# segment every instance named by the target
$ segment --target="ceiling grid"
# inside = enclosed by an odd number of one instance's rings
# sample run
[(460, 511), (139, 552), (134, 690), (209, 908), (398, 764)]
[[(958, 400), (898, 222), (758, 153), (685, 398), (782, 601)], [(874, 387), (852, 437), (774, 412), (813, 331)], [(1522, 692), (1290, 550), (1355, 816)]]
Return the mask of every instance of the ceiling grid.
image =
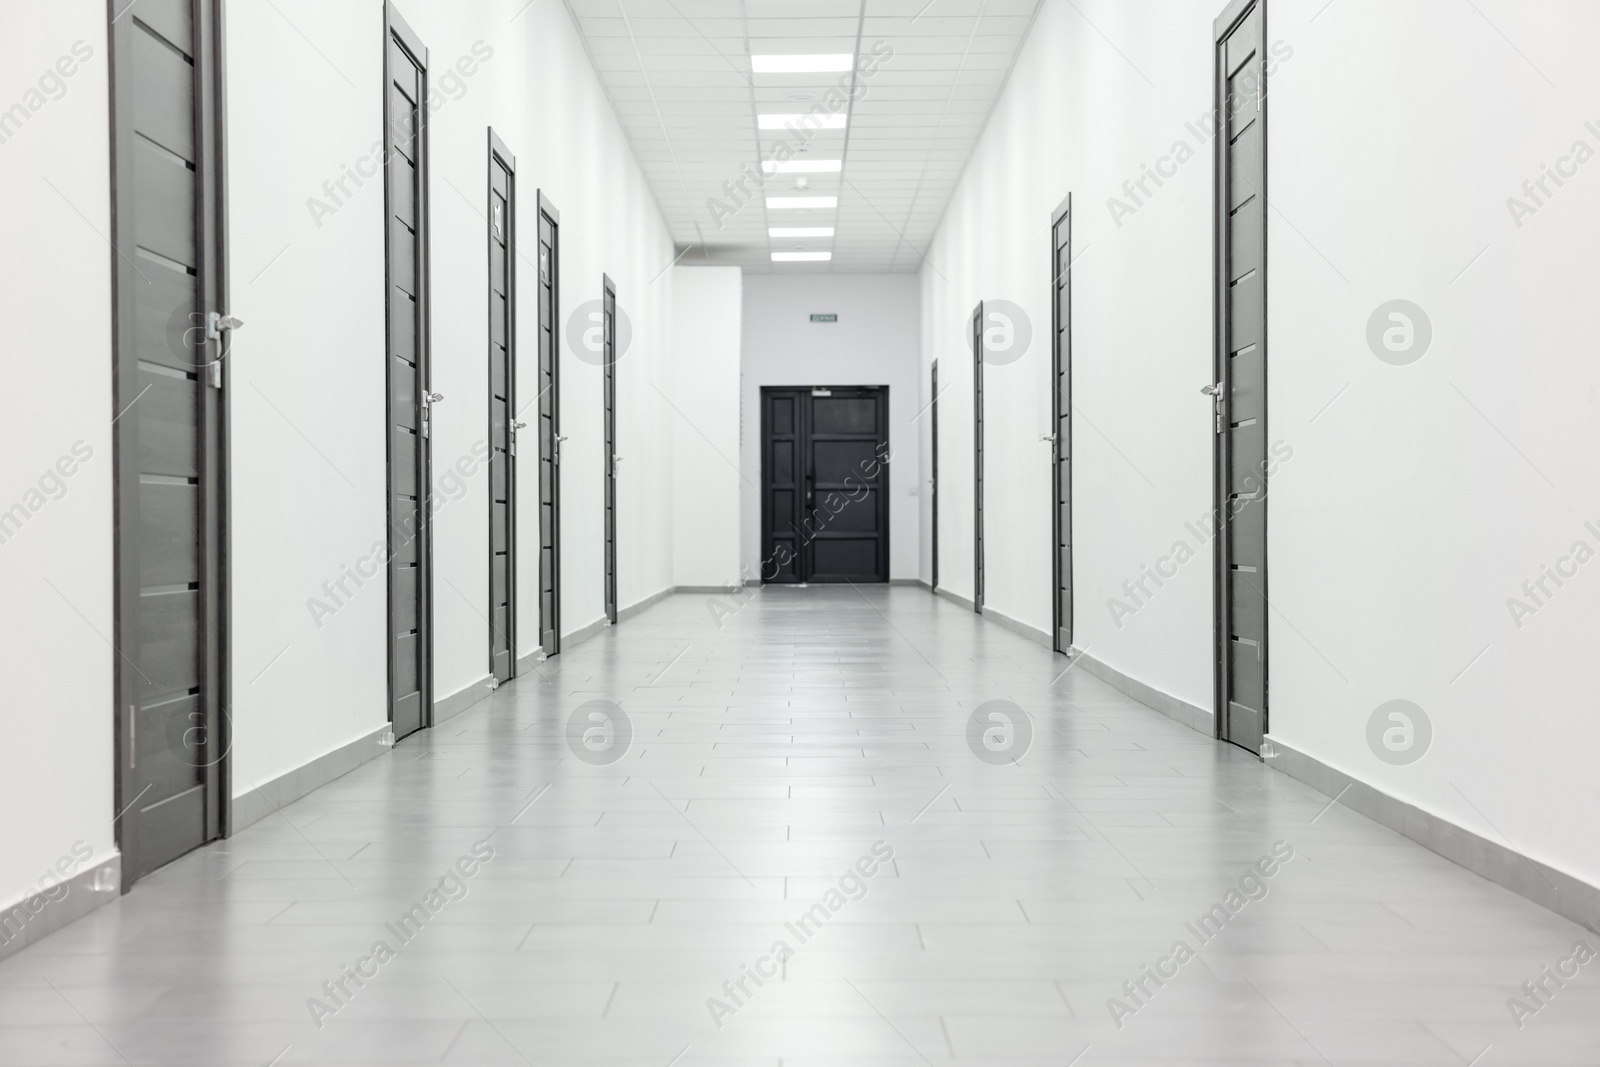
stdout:
[[(619, 116), (685, 260), (739, 266), (751, 272), (915, 273), (1033, 19), (1036, 0), (585, 0), (567, 0), (592, 60)], [(760, 128), (761, 115), (800, 114), (828, 99), (846, 97), (841, 128), (817, 130), (802, 144), (790, 130)], [(855, 55), (855, 69), (844, 73), (754, 73), (752, 55)], [(838, 171), (764, 173), (761, 166), (782, 142), (791, 165), (839, 162)], [(833, 206), (802, 209), (766, 206), (770, 196), (837, 197)], [(833, 253), (829, 262), (773, 263), (772, 253)], [(829, 236), (770, 236), (779, 227), (833, 229)]]

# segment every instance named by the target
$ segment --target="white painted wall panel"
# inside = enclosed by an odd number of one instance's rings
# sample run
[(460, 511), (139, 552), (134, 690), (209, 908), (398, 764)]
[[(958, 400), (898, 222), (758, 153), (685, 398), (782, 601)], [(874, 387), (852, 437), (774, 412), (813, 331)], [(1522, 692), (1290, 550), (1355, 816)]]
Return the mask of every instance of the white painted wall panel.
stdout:
[[(0, 232), (0, 360), (9, 400), (0, 427), (0, 675), (6, 690), (0, 705), (0, 809), (11, 814), (0, 822), (0, 910), (40, 890), (42, 876), (81, 841), (95, 851), (94, 863), (113, 854), (113, 787), (114, 627), (112, 573), (113, 493), (111, 339), (111, 283), (108, 71), (104, 4), (85, 0), (47, 4), (9, 3), (0, 6), (0, 200), (9, 205)], [(70, 77), (56, 67), (65, 56)]]
[(673, 339), (671, 377), (659, 386), (674, 428), (671, 436), (674, 494), (673, 505), (674, 585), (693, 587), (725, 587), (741, 585), (738, 519), (742, 485), (739, 465), (741, 314), (742, 280), (738, 267), (679, 267), (673, 268)]

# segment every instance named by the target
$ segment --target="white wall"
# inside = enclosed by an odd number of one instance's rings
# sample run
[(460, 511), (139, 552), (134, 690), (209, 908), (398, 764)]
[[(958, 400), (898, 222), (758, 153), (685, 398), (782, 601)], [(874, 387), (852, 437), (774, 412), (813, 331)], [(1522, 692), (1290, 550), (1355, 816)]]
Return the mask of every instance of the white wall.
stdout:
[[(1593, 704), (1600, 570), (1588, 564), (1535, 605), (1521, 587), (1583, 543), (1600, 553), (1600, 491), (1590, 310), (1600, 271), (1586, 237), (1600, 224), (1600, 163), (1587, 162), (1517, 223), (1506, 201), (1582, 141), (1600, 153), (1597, 74), (1581, 49), (1600, 27), (1592, 4), (1494, 5), (1485, 18), (1440, 0), (1399, 7), (1370, 0), (1272, 0), (1267, 38), (1280, 44), (1269, 97), (1270, 436), (1295, 450), (1271, 482), (1271, 733), (1279, 740), (1387, 792), (1595, 884), (1600, 882), (1592, 761), (1600, 740)], [(1210, 510), (1210, 406), (1197, 390), (1211, 376), (1211, 144), (1186, 124), (1210, 110), (1211, 8), (1168, 0), (1046, 2), (923, 267), (924, 365), (934, 356), (953, 388), (941, 405), (941, 582), (971, 592), (970, 364), (964, 324), (978, 298), (1015, 300), (1033, 317), (1035, 349), (1016, 365), (988, 368), (988, 603), (1039, 628), (1049, 628), (1048, 417), (1049, 220), (1054, 206), (1075, 194), (1074, 311), (1076, 644), (1129, 675), (1204, 708), (1212, 706), (1210, 547), (1184, 525)], [(1416, 301), (1434, 324), (1432, 348), (1410, 367), (1380, 362), (1366, 342), (1367, 320), (1385, 300)], [(1389, 699), (1414, 700), (1430, 716), (1436, 736), (1419, 763), (1391, 767), (1367, 746), (1368, 718)], [(1202, 551), (1119, 629), (1106, 602), (1180, 539)], [(1119, 224), (1107, 201), (1182, 140), (1197, 154)], [(1507, 602), (1515, 595), (1539, 610), (1516, 623)]]
[[(94, 863), (114, 853), (113, 741), (112, 436), (113, 402), (110, 351), (110, 194), (106, 6), (92, 0), (67, 0), (46, 5), (10, 1), (0, 7), (0, 113), (20, 103), (28, 112), (19, 130), (8, 121), (0, 148), (0, 199), (9, 206), (0, 236), (0, 321), (5, 325), (0, 360), (9, 399), (0, 426), (0, 676), (6, 683), (0, 704), (0, 808), (11, 815), (0, 822), (0, 910), (41, 889), (40, 878), (81, 840), (95, 851)], [(66, 77), (39, 83), (79, 41), (93, 53)], [(79, 441), (92, 455), (79, 464), (71, 453)]]
[[(919, 289), (916, 275), (779, 274), (747, 276), (744, 293), (742, 416), (742, 565), (753, 576), (761, 570), (760, 505), (760, 392), (761, 386), (888, 385), (890, 412), (890, 579), (915, 579), (918, 575), (920, 524), (918, 501), (925, 485), (920, 472), (918, 415), (926, 401), (919, 369)], [(837, 323), (811, 323), (811, 313), (836, 313)]]
[[(235, 312), (248, 323), (235, 342), (235, 775), (241, 792), (382, 726), (386, 717), (386, 601), (380, 576), (317, 627), (305, 602), (384, 537), (384, 206), (381, 180), (368, 181), (330, 217), (315, 218), (307, 203), (382, 138), (382, 5), (330, 9), (311, 0), (230, 7), (229, 99)], [(602, 271), (615, 278), (634, 339), (618, 365), (619, 453), (628, 457), (619, 480), (619, 576), (624, 604), (671, 584), (671, 545), (655, 535), (631, 536), (644, 517), (669, 507), (670, 453), (650, 445), (666, 432), (657, 395), (644, 384), (665, 366), (673, 249), (655, 205), (563, 6), (505, 2), (450, 6), (400, 2), (399, 10), (430, 50), (431, 83), (441, 100), (431, 115), (432, 387), (445, 395), (433, 421), (435, 699), (484, 684), (488, 670), (488, 475), (473, 457), (487, 439), (486, 129), (491, 125), (517, 156), (519, 203), (519, 375), (522, 417), (536, 425), (536, 196), (541, 189), (562, 213), (561, 354), (564, 632), (580, 629), (603, 615), (601, 374), (566, 346), (566, 321), (586, 301), (599, 299)], [(519, 469), (519, 644), (524, 655), (538, 648), (536, 452), (524, 446)], [(281, 78), (284, 55), (299, 56), (296, 79)], [(251, 681), (286, 645), (289, 651), (259, 680)], [(326, 62), (311, 50), (296, 28), (327, 54)]]
[[(1069, 4), (1046, 0), (921, 269), (924, 367), (937, 357), (940, 371), (940, 585), (966, 597), (973, 589), (972, 359), (967, 324), (978, 300), (1008, 300), (1022, 307), (1032, 326), (1032, 347), (1015, 363), (986, 366), (986, 605), (1045, 633), (1051, 629), (1051, 448), (1039, 438), (1050, 431), (1050, 217), (1070, 192), (1074, 198), (1073, 348), (1074, 426), (1075, 644), (1122, 671), (1200, 707), (1211, 705), (1210, 573), (1205, 562), (1192, 563), (1119, 628), (1106, 602), (1172, 546), (1210, 506), (1210, 409), (1198, 390), (1211, 374), (1209, 151), (1184, 126), (1210, 107), (1210, 6), (1151, 0)], [(1196, 143), (1201, 152), (1132, 217), (1115, 222), (1105, 202), (1182, 137)], [(1087, 25), (1092, 21), (1128, 55), (1125, 60)]]
[(670, 379), (659, 386), (672, 417), (674, 585), (692, 587), (727, 587), (741, 585), (739, 512), (741, 499), (740, 432), (741, 271), (735, 267), (677, 267), (673, 268), (672, 359)]
[[(386, 594), (383, 572), (347, 597), (322, 590), (386, 538), (384, 195), (381, 176), (367, 181), (331, 216), (315, 217), (307, 204), (313, 196), (331, 204), (322, 186), (357, 164), (382, 137), (382, 6), (377, 4), (328, 6), (295, 0), (279, 6), (231, 3), (227, 9), (228, 172), (231, 312), (246, 322), (231, 338), (228, 391), (231, 416), (233, 712), (233, 782), (236, 796), (382, 726), (387, 719)], [(308, 32), (332, 63), (320, 59), (295, 30)], [(331, 616), (312, 610), (312, 598), (337, 611)], [(289, 57), (296, 76), (283, 77)]]
[[(1521, 589), (1581, 542), (1600, 552), (1600, 483), (1593, 312), (1600, 274), (1591, 236), (1600, 230), (1600, 162), (1587, 162), (1539, 207), (1521, 189), (1581, 142), (1600, 153), (1600, 79), (1585, 46), (1600, 33), (1600, 11), (1589, 3), (1494, 4), (1479, 15), (1439, 0), (1400, 5), (1348, 0), (1311, 22), (1319, 3), (1274, 0), (1271, 32), (1296, 46), (1270, 90), (1270, 262), (1271, 431), (1297, 447), (1271, 489), (1272, 733), (1296, 748), (1503, 844), (1600, 885), (1600, 798), (1594, 786), (1600, 723), (1593, 710), (1600, 683), (1600, 564), (1589, 562), (1539, 607)], [(1366, 725), (1375, 708), (1392, 698), (1414, 701), (1432, 719), (1433, 748), (1412, 766), (1389, 766), (1367, 748)], [(1392, 366), (1375, 358), (1364, 333), (1377, 306), (1398, 297), (1420, 304), (1433, 323), (1433, 346), (1411, 366)], [(1518, 226), (1506, 201), (1515, 195), (1538, 209)], [(1514, 596), (1539, 609), (1518, 626), (1507, 603)]]

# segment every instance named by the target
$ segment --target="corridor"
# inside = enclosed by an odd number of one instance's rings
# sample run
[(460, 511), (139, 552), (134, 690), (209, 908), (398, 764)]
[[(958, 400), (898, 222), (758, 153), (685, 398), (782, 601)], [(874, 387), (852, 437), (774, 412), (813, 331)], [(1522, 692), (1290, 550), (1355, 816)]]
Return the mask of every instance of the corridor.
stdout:
[(0, 1067), (1598, 1067), (1600, 1059), (1600, 537), (1600, 360), (1593, 359), (1600, 220), (1600, 1), (1542, 0), (0, 0), (0, 366), (9, 390), (0, 451)]
[[(917, 587), (763, 587), (735, 597), (677, 594), (528, 672), (483, 702), (261, 821), (146, 876), (128, 895), (0, 963), (0, 1065), (115, 1065), (588, 1064), (639, 1067), (970, 1064), (1015, 1067), (1137, 1065), (1582, 1065), (1600, 1062), (1600, 989), (1588, 967), (1562, 988), (1546, 980), (1590, 933), (1374, 824), (1254, 758), (1132, 701), (1041, 646)], [(1545, 1005), (1516, 1024), (1506, 1005), (1525, 982), (1546, 983)]]

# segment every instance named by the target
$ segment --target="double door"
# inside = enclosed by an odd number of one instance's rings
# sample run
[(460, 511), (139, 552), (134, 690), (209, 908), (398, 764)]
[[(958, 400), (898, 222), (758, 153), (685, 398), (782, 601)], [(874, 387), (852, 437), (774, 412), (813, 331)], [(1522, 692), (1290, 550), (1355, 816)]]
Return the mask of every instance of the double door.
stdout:
[(889, 575), (889, 395), (887, 386), (762, 388), (762, 581), (775, 584), (888, 582)]

